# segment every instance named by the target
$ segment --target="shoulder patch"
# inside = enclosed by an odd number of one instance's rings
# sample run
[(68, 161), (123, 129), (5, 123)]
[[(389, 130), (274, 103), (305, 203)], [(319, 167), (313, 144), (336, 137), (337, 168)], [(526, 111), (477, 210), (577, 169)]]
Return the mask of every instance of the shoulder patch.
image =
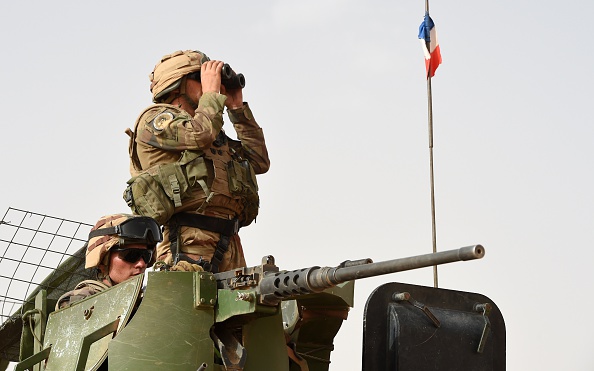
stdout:
[(173, 120), (174, 116), (171, 112), (166, 111), (161, 113), (154, 118), (151, 123), (153, 127), (156, 131), (161, 131)]

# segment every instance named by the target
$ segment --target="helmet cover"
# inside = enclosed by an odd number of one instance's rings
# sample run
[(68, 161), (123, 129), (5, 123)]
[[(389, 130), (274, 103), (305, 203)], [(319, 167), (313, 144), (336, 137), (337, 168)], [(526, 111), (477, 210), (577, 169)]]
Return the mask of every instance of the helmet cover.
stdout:
[(151, 82), (150, 89), (152, 93), (154, 102), (157, 102), (168, 93), (178, 88), (182, 77), (193, 72), (199, 71), (202, 63), (210, 60), (205, 54), (199, 51), (188, 50), (184, 51), (180, 50), (162, 57), (159, 63), (155, 66), (153, 71), (148, 75)]

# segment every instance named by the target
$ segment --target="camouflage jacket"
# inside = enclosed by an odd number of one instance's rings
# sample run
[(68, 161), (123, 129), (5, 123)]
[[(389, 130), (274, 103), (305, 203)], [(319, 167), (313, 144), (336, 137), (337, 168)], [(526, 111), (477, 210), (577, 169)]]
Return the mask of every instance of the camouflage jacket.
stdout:
[[(262, 129), (257, 124), (247, 103), (238, 109), (228, 111), (229, 118), (237, 134), (237, 141), (229, 140), (219, 146), (223, 124), (223, 115), (225, 96), (217, 93), (205, 93), (200, 99), (198, 107), (193, 117), (184, 110), (176, 106), (168, 104), (153, 104), (142, 112), (135, 124), (134, 134), (131, 138), (129, 151), (131, 163), (130, 170), (133, 177), (140, 172), (156, 165), (177, 162), (184, 150), (201, 151), (210, 166), (208, 185), (215, 195), (208, 202), (208, 208), (205, 213), (227, 219), (234, 219), (242, 208), (240, 200), (229, 193), (227, 164), (234, 155), (248, 160), (256, 175), (264, 173), (269, 169), (270, 163)], [(176, 211), (194, 211), (205, 202), (206, 196), (201, 189), (193, 190), (192, 200)]]
[(87, 297), (103, 291), (109, 288), (109, 286), (100, 281), (90, 280), (86, 280), (81, 282), (72, 290), (62, 295), (58, 300), (55, 308), (56, 310), (66, 308), (75, 302), (83, 299)]

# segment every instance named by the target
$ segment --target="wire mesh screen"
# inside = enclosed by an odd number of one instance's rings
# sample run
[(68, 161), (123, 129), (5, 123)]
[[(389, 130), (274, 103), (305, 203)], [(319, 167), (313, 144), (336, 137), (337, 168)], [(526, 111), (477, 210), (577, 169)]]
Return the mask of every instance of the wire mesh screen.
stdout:
[(54, 302), (64, 293), (70, 290), (80, 281), (91, 278), (93, 271), (84, 269), (85, 245), (88, 234), (92, 226), (88, 224), (17, 209), (9, 208), (0, 222), (0, 358), (11, 360), (18, 359), (18, 345), (22, 323), (21, 316), (26, 304), (34, 302), (35, 296), (40, 289), (47, 290), (48, 303)]

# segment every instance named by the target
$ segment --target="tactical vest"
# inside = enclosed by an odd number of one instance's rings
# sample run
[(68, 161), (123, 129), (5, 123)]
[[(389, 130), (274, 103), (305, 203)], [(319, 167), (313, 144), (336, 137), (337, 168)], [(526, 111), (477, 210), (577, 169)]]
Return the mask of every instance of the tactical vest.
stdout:
[[(241, 226), (249, 225), (257, 216), (259, 204), (258, 188), (254, 171), (248, 160), (242, 156), (243, 150), (241, 142), (230, 139), (222, 130), (212, 146), (204, 151), (196, 151), (184, 150), (177, 162), (155, 165), (143, 170), (137, 151), (136, 137), (141, 119), (137, 121), (134, 132), (130, 133), (129, 151), (132, 177), (127, 183), (128, 185), (124, 193), (124, 199), (135, 214), (152, 217), (159, 223), (163, 225), (176, 213), (183, 211), (194, 211), (202, 214), (208, 206), (218, 206), (211, 203), (215, 195), (224, 196), (225, 207), (237, 215)], [(155, 105), (162, 107), (164, 112), (168, 105)], [(141, 116), (149, 110), (156, 107), (151, 105)]]

